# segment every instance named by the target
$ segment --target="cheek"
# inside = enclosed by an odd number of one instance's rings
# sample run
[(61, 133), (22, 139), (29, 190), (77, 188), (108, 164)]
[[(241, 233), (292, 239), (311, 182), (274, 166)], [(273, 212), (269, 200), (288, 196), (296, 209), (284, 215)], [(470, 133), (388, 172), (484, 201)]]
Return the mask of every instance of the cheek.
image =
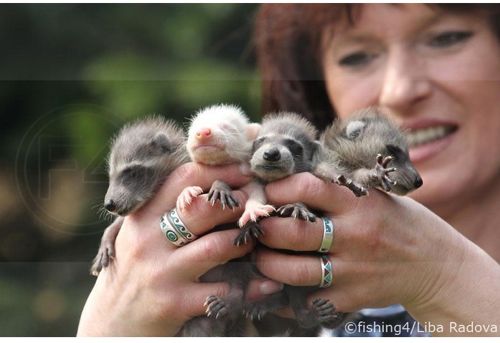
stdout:
[(340, 118), (345, 118), (353, 112), (362, 108), (372, 106), (377, 104), (378, 95), (380, 92), (382, 78), (380, 73), (375, 72), (368, 75), (357, 75), (343, 76), (340, 70), (334, 70), (337, 68), (327, 67), (325, 78), (328, 96), (336, 112)]

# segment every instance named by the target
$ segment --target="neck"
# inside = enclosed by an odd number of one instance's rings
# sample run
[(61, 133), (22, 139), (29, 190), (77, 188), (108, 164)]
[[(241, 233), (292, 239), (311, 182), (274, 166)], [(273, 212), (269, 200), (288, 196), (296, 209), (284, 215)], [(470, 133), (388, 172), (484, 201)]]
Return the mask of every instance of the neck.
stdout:
[(490, 185), (481, 190), (471, 199), (458, 208), (435, 211), (439, 215), (466, 237), (484, 250), (498, 262), (500, 263), (500, 213), (498, 205), (500, 202), (500, 181), (494, 185)]

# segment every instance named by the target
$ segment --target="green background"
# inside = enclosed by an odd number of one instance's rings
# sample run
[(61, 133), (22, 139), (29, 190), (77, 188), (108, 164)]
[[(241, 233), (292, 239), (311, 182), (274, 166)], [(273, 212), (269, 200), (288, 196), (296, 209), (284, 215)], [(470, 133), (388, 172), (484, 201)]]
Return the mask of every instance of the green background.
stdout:
[(148, 114), (160, 114), (182, 122), (203, 106), (218, 103), (237, 103), (255, 120), (258, 116), (260, 101), (260, 83), (255, 67), (251, 34), (256, 5), (248, 4), (78, 4), (2, 4), (0, 8), (0, 264), (0, 336), (75, 336), (80, 313), (95, 279), (88, 274), (90, 262), (96, 253), (101, 233), (109, 222), (97, 214), (107, 186), (105, 160), (110, 139), (123, 123)]

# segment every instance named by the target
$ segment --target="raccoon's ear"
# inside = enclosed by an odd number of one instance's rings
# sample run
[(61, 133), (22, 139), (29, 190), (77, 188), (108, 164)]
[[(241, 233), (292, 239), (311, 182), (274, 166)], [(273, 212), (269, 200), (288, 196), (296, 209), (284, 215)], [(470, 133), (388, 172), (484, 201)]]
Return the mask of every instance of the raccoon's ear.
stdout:
[(316, 140), (311, 143), (311, 157), (315, 164), (319, 160), (322, 153), (322, 145), (320, 141)]
[(161, 133), (159, 133), (155, 135), (155, 137), (151, 140), (150, 145), (153, 150), (161, 154), (171, 152), (170, 142), (169, 141), (165, 134)]
[(256, 139), (260, 131), (261, 125), (258, 123), (250, 123), (252, 124), (248, 124), (245, 128), (245, 135), (248, 140), (252, 141)]
[(352, 139), (359, 137), (367, 123), (364, 122), (359, 120), (354, 120), (356, 121), (349, 122), (346, 127), (346, 134), (347, 138)]

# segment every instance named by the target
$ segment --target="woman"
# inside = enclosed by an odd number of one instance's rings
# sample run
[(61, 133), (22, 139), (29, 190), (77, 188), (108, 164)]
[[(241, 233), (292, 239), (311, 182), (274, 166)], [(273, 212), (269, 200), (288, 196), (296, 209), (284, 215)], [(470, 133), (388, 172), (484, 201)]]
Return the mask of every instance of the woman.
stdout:
[[(321, 5), (264, 6), (260, 13), (256, 40), (264, 79), (265, 111), (284, 109), (303, 112), (320, 127), (335, 114), (344, 118), (357, 109), (374, 105), (382, 106), (395, 121), (411, 131), (410, 139), (417, 143), (411, 150), (411, 156), (424, 181), (424, 186), (410, 196), (428, 207), (448, 223), (442, 222), (431, 213), (404, 199), (388, 198), (376, 193), (365, 199), (353, 200), (345, 208), (336, 204), (345, 202), (344, 198), (334, 199), (340, 192), (318, 185), (315, 179), (302, 176), (268, 186), (268, 195), (278, 204), (311, 195), (310, 204), (332, 214), (337, 226), (336, 240), (331, 251), (336, 281), (326, 294), (341, 311), (351, 311), (363, 306), (381, 306), (400, 302), (422, 323), (429, 322), (444, 323), (461, 318), (465, 322), (477, 319), (470, 310), (488, 299), (496, 299), (491, 290), (498, 291), (498, 266), (486, 253), (500, 262), (500, 236), (495, 232), (500, 219), (495, 213), (498, 201), (500, 163), (497, 134), (500, 124), (497, 96), (500, 88), (500, 59), (498, 5), (480, 7), (462, 5), (432, 6), (416, 5), (364, 5), (356, 7)], [(262, 260), (273, 259), (274, 263), (260, 269), (267, 276), (286, 283), (319, 283), (318, 262), (304, 258), (293, 260), (271, 251), (261, 255)], [(321, 237), (313, 237), (298, 229), (296, 234), (283, 219), (269, 219), (274, 229), (265, 232), (264, 241), (270, 247), (310, 251)], [(301, 266), (306, 276), (284, 275), (276, 267), (287, 263)], [(488, 281), (481, 281), (467, 272), (459, 274), (464, 280), (456, 279), (457, 270), (464, 267), (480, 271)], [(310, 183), (309, 193), (293, 195), (290, 184)], [(498, 315), (482, 313), (484, 321), (498, 323)], [(483, 252), (454, 231), (460, 232), (484, 249)], [(467, 287), (477, 295), (476, 300), (461, 292)], [(461, 289), (455, 295), (453, 285)], [(414, 258), (419, 253), (424, 259)]]
[[(497, 208), (500, 195), (500, 135), (500, 109), (497, 98), (500, 90), (500, 38), (498, 5), (399, 5), (369, 4), (349, 7), (345, 5), (263, 5), (257, 20), (256, 45), (263, 78), (264, 112), (289, 109), (303, 114), (321, 128), (336, 116), (344, 118), (357, 109), (378, 104), (403, 127), (409, 130), (412, 142), (411, 157), (425, 183), (409, 197), (397, 197), (373, 190), (368, 197), (357, 198), (341, 187), (323, 183), (306, 172), (268, 185), (265, 192), (273, 205), (300, 201), (322, 211), (332, 219), (336, 228), (333, 244), (327, 254), (333, 266), (334, 284), (310, 296), (328, 298), (340, 312), (350, 312), (365, 308), (400, 304), (428, 331), (435, 335), (498, 335), (494, 328), (500, 326), (500, 317), (495, 311), (500, 305), (500, 235), (496, 232), (500, 218)], [(218, 176), (236, 187), (248, 181), (233, 168), (206, 168), (187, 164), (170, 177), (158, 196), (139, 213), (127, 219), (117, 241), (117, 263), (99, 277), (82, 315), (78, 334), (173, 335), (190, 317), (202, 314), (204, 298), (210, 294), (225, 294), (225, 284), (198, 284), (196, 278), (215, 265), (246, 253), (251, 248), (230, 246), (235, 230), (210, 233), (178, 249), (161, 240), (157, 229), (159, 216), (175, 204), (176, 194), (188, 184), (208, 185)], [(306, 223), (285, 218), (270, 218), (262, 221), (264, 248), (257, 252), (257, 267), (270, 280), (256, 280), (250, 289), (249, 298), (257, 298), (279, 290), (280, 284), (272, 281), (304, 286), (318, 285), (321, 281), (321, 264), (311, 254), (321, 245), (323, 232), (321, 223)], [(234, 221), (240, 213), (230, 213), (198, 201), (180, 216), (196, 235), (207, 233), (215, 224)], [(473, 322), (487, 328), (480, 332), (466, 332), (459, 329)], [(275, 248), (304, 252), (291, 256), (278, 252)], [(247, 195), (238, 192), (241, 201)]]

